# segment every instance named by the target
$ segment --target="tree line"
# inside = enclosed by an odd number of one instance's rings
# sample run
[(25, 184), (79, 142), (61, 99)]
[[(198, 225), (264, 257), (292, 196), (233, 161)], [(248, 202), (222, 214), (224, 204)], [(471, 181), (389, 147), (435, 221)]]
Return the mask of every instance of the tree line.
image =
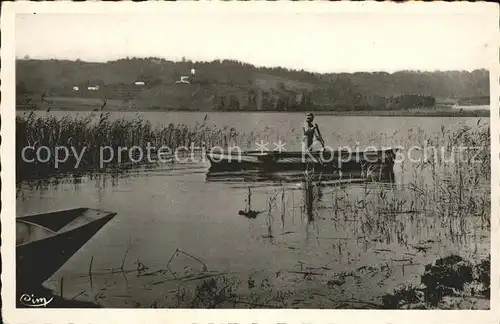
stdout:
[[(16, 61), (16, 92), (19, 99), (35, 95), (58, 96), (102, 97), (136, 102), (137, 107), (156, 106), (161, 109), (166, 106), (172, 109), (180, 108), (194, 110), (269, 110), (282, 111), (305, 110), (361, 110), (378, 109), (389, 110), (434, 107), (441, 99), (451, 99), (457, 102), (484, 102), (489, 96), (489, 74), (487, 70), (425, 72), (421, 71), (339, 73), (315, 73), (278, 67), (257, 67), (250, 64), (233, 60), (217, 60), (209, 62), (193, 62), (185, 59), (179, 62), (150, 57), (146, 58), (128, 58), (102, 63), (60, 60), (38, 60), (24, 59)], [(196, 68), (196, 77), (191, 84), (176, 84), (182, 75), (188, 75), (191, 68)], [(99, 85), (99, 91), (88, 91), (87, 86)], [(135, 86), (136, 81), (143, 81), (145, 86)], [(78, 86), (80, 91), (74, 91), (73, 86)]]

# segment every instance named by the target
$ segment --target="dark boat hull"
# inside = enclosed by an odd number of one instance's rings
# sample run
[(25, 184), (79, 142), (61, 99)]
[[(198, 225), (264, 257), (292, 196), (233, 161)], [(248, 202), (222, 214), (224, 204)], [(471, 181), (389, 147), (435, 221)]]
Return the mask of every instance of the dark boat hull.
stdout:
[[(305, 181), (306, 178), (304, 172), (298, 171), (284, 171), (268, 172), (256, 170), (246, 170), (242, 171), (207, 172), (206, 177), (206, 182), (213, 182), (236, 183), (249, 182), (253, 183), (258, 182), (287, 183), (295, 183)], [(377, 170), (364, 171), (358, 170), (354, 170), (346, 172), (339, 171), (327, 172), (315, 172), (307, 174), (307, 179), (317, 182), (344, 183), (380, 182), (392, 183), (396, 180), (393, 170), (389, 168), (380, 168)]]
[(240, 154), (232, 153), (208, 153), (207, 157), (210, 162), (210, 167), (209, 172), (216, 172), (254, 170), (260, 170), (266, 172), (295, 171), (303, 171), (310, 170), (315, 172), (354, 171), (362, 171), (371, 168), (380, 168), (383, 170), (392, 170), (396, 153), (396, 149), (385, 149), (387, 150), (350, 152), (345, 151), (321, 152), (317, 151), (308, 153), (298, 152), (264, 152), (248, 151)]
[(25, 221), (37, 225), (43, 226), (51, 230), (61, 228), (63, 232), (54, 231), (54, 235), (17, 245), (16, 250), (16, 261), (17, 289), (19, 294), (26, 293), (30, 293), (30, 291), (22, 291), (37, 288), (63, 265), (108, 222), (117, 214), (104, 212), (102, 216), (82, 224), (76, 223), (75, 228), (64, 230), (65, 223), (78, 222), (78, 217), (83, 217), (78, 215), (86, 210), (85, 208), (17, 218), (21, 222)]

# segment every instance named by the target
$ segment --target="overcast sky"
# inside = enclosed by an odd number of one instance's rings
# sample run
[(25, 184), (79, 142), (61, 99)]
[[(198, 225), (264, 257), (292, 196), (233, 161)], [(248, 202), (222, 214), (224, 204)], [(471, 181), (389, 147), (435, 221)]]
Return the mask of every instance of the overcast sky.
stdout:
[(470, 70), (489, 67), (494, 46), (491, 42), (496, 22), (487, 19), (495, 16), (475, 12), (459, 14), (451, 12), (439, 14), (417, 13), (392, 14), (356, 13), (320, 13), (280, 10), (265, 13), (209, 11), (193, 10), (184, 13), (163, 11), (158, 13), (54, 14), (47, 13), (29, 14), (17, 14), (16, 19), (16, 57), (78, 59), (89, 61), (104, 61), (127, 57), (159, 57), (177, 61), (183, 57), (194, 60), (233, 59), (264, 66), (280, 66), (317, 72), (392, 71), (405, 69), (424, 70)]

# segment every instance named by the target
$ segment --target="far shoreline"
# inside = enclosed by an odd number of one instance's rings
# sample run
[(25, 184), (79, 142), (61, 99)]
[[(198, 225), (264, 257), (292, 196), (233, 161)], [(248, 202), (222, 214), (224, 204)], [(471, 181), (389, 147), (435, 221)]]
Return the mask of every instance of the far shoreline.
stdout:
[[(145, 108), (143, 109), (107, 109), (106, 112), (117, 113), (121, 112), (140, 113), (152, 112), (165, 113), (207, 113), (250, 114), (255, 113), (278, 114), (305, 114), (311, 112), (318, 116), (357, 116), (361, 117), (365, 116), (374, 117), (486, 117), (490, 118), (490, 111), (485, 109), (469, 110), (465, 109), (461, 110), (452, 108), (432, 110), (427, 109), (423, 110), (402, 110), (398, 111), (390, 110), (380, 110), (372, 111), (368, 110), (358, 111), (326, 111), (322, 110), (318, 111), (313, 110), (295, 111), (285, 111), (259, 110), (251, 111), (247, 110), (233, 111), (198, 110), (164, 109)], [(91, 107), (87, 108), (79, 107), (79, 109), (63, 109), (53, 108), (49, 111), (66, 112), (100, 112)], [(16, 107), (16, 112), (46, 112), (46, 109), (29, 109)]]

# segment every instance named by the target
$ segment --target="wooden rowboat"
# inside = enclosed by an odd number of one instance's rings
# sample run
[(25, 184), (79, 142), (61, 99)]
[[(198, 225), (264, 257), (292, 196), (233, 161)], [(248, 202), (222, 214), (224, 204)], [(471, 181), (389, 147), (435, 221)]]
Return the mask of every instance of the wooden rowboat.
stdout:
[(358, 170), (353, 170), (346, 172), (335, 170), (332, 172), (315, 172), (309, 173), (306, 178), (303, 171), (284, 171), (268, 172), (260, 170), (227, 171), (219, 172), (206, 172), (206, 182), (237, 183), (243, 183), (247, 182), (252, 183), (297, 183), (302, 182), (308, 179), (315, 182), (332, 185), (357, 183), (372, 182), (380, 182), (391, 183), (395, 181), (394, 171), (389, 168), (370, 169), (364, 171)]
[(331, 172), (336, 170), (347, 171), (357, 170), (361, 171), (370, 166), (376, 166), (392, 170), (397, 149), (390, 148), (381, 150), (349, 151), (345, 150), (341, 151), (315, 151), (308, 153), (297, 151), (284, 152), (270, 151), (247, 151), (240, 153), (235, 151), (229, 152), (211, 152), (207, 153), (207, 158), (210, 162), (210, 167), (209, 172), (242, 171), (243, 170), (259, 170), (267, 172), (292, 171), (299, 171), (312, 170), (322, 172)]
[[(18, 289), (36, 289), (55, 272), (102, 228), (107, 223), (116, 215), (116, 213), (84, 208), (65, 210), (16, 218), (16, 261), (17, 285)], [(29, 291), (23, 292), (19, 293), (28, 293)]]

